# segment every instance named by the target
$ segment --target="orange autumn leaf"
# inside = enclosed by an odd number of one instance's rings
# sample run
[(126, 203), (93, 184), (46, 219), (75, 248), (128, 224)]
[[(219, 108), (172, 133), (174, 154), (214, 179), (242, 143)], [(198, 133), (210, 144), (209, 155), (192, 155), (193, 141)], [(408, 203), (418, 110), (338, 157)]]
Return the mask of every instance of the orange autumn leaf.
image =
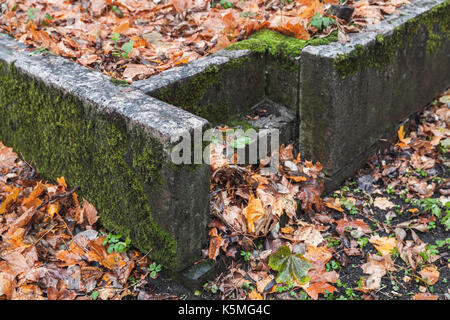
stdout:
[(341, 206), (341, 205), (340, 201), (336, 198), (335, 200), (331, 199), (325, 202), (325, 205), (329, 208), (333, 209), (340, 212), (344, 212), (344, 210)]
[(14, 248), (24, 247), (28, 247), (31, 245), (28, 245), (23, 242), (23, 238), (25, 233), (25, 229), (21, 228), (17, 228), (11, 236), (10, 234), (8, 241)]
[(308, 246), (306, 255), (304, 256), (314, 265), (324, 265), (332, 258), (332, 254), (330, 250), (326, 247), (324, 247)]
[(308, 178), (301, 176), (293, 176), (289, 175), (288, 178), (296, 182), (300, 182), (308, 180), (306, 179)]
[(300, 16), (305, 18), (309, 18), (313, 17), (316, 13), (318, 13), (322, 15), (324, 11), (323, 5), (319, 0), (315, 0), (311, 5), (304, 10)]
[(317, 300), (319, 294), (323, 294), (326, 290), (329, 294), (338, 290), (333, 286), (325, 282), (318, 282), (316, 283), (310, 284), (305, 290), (310, 297), (315, 300)]
[(293, 228), (291, 227), (286, 227), (279, 229), (283, 232), (281, 233), (287, 234), (291, 234), (293, 232)]
[(113, 31), (114, 32), (121, 34), (123, 34), (127, 33), (130, 28), (129, 22), (124, 22), (114, 28)]
[(396, 246), (397, 242), (396, 238), (380, 237), (377, 235), (370, 238), (369, 241), (383, 256), (386, 255), (390, 255), (392, 251)]
[(41, 195), (45, 188), (43, 184), (40, 182), (38, 182), (38, 184), (36, 186), (30, 194), (22, 203), (23, 206), (27, 208), (35, 207), (40, 205), (43, 202), (37, 198)]
[(397, 132), (399, 141), (396, 145), (402, 148), (409, 148), (409, 146), (410, 138), (405, 138), (405, 136), (404, 125), (402, 125)]
[(130, 36), (130, 41), (134, 41), (133, 46), (133, 47), (138, 48), (147, 46), (146, 45), (146, 40), (138, 36), (132, 36), (131, 38)]
[(2, 203), (0, 206), (0, 214), (4, 214), (10, 205), (17, 201), (18, 196), (21, 190), (21, 188), (19, 188), (13, 187), (12, 191), (10, 193)]
[(119, 269), (125, 266), (126, 264), (123, 257), (120, 253), (114, 251), (110, 254), (108, 254), (105, 247), (102, 243), (103, 243), (104, 237), (99, 237), (89, 242), (89, 246), (90, 250), (86, 254), (87, 258), (91, 261), (95, 261), (99, 263), (105, 267), (112, 270), (115, 269)]
[(234, 30), (237, 26), (238, 24), (233, 14), (233, 11), (230, 11), (222, 17), (222, 20), (225, 26), (225, 29), (232, 30)]
[(251, 300), (262, 300), (262, 298), (261, 294), (260, 294), (255, 290), (257, 289), (254, 289), (249, 293), (248, 298)]
[(265, 215), (265, 210), (263, 206), (262, 201), (259, 199), (254, 197), (254, 195), (251, 195), (249, 200), (248, 205), (243, 211), (243, 213), (247, 221), (249, 233), (254, 234), (255, 232), (255, 227), (254, 223)]
[(78, 207), (79, 207), (78, 195), (75, 193), (73, 193), (72, 196), (73, 201), (75, 206)]
[(59, 177), (61, 178), (57, 178), (56, 180), (59, 186), (64, 186), (62, 187), (67, 188), (67, 184), (64, 177)]
[(59, 212), (60, 206), (59, 202), (55, 202), (50, 204), (49, 205), (47, 209), (47, 213), (49, 214), (51, 220), (53, 217), (53, 216)]

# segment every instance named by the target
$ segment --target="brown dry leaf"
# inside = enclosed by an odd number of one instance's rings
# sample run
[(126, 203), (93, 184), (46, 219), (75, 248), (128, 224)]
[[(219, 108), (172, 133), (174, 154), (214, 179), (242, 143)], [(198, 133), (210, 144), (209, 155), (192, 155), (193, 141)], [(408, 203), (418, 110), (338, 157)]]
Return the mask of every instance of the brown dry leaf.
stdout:
[(431, 294), (432, 293), (416, 293), (418, 294), (414, 295), (412, 299), (415, 300), (438, 300), (439, 296)]
[(103, 243), (104, 237), (102, 236), (90, 241), (88, 245), (91, 250), (86, 253), (86, 257), (91, 261), (95, 261), (99, 263), (105, 267), (112, 270), (116, 269), (120, 269), (126, 265), (127, 263), (124, 258), (126, 256), (117, 252), (113, 252), (110, 254), (108, 254), (105, 247), (102, 243)]
[(211, 171), (214, 172), (219, 169), (228, 166), (229, 162), (228, 161), (224, 155), (223, 152), (226, 146), (224, 144), (218, 143), (211, 143), (210, 146), (210, 163)]
[(394, 203), (383, 197), (376, 197), (374, 200), (373, 205), (378, 208), (382, 210), (384, 210), (391, 209), (393, 206), (394, 208)]
[(321, 197), (321, 195), (324, 190), (324, 186), (323, 181), (312, 180), (314, 181), (306, 181), (301, 191), (297, 194), (297, 198), (301, 200), (301, 207), (305, 212), (309, 213), (313, 211), (313, 206), (320, 212), (325, 211), (325, 206)]
[(341, 206), (339, 199), (335, 198), (328, 198), (326, 199), (325, 200), (325, 205), (329, 208), (333, 209), (340, 212), (344, 212), (344, 210)]
[(14, 291), (15, 284), (14, 282), (15, 276), (12, 274), (8, 272), (0, 272), (0, 300), (5, 299), (9, 300), (12, 296)]
[(6, 261), (11, 274), (15, 276), (14, 277), (29, 270), (30, 268), (25, 258), (21, 253), (14, 251), (2, 255), (2, 259)]
[(338, 233), (343, 234), (346, 230), (347, 232), (347, 228), (351, 227), (352, 229), (356, 229), (366, 234), (371, 233), (370, 227), (361, 219), (352, 220), (348, 220), (346, 217), (339, 220), (335, 221), (336, 225), (337, 223), (336, 230)]
[(393, 262), (390, 255), (386, 255), (381, 257), (377, 255), (373, 254), (369, 254), (366, 264), (361, 265), (362, 270), (365, 274), (369, 274), (369, 277), (365, 281), (365, 285), (360, 289), (364, 292), (377, 289), (380, 287), (381, 282), (381, 278), (385, 275), (387, 271), (393, 271), (395, 270)]
[(87, 200), (83, 199), (82, 208), (82, 212), (83, 216), (87, 219), (88, 223), (88, 224), (92, 226), (94, 224), (98, 221), (98, 214), (96, 208), (90, 203)]
[(219, 254), (221, 247), (224, 252), (226, 252), (226, 249), (227, 245), (224, 240), (218, 233), (216, 228), (212, 228), (209, 232), (210, 239), (208, 255), (209, 259), (211, 259), (215, 261), (217, 257)]
[(424, 267), (419, 273), (425, 281), (426, 281), (427, 285), (433, 285), (438, 281), (440, 274), (436, 266), (434, 265), (429, 265), (431, 266)]
[(293, 237), (295, 241), (299, 242), (303, 242), (308, 246), (312, 247), (316, 247), (323, 242), (323, 238), (321, 234), (314, 226), (310, 225), (299, 228), (295, 231)]
[(376, 236), (372, 236), (369, 240), (369, 241), (383, 256), (386, 255), (390, 255), (393, 249), (397, 247), (397, 242), (396, 238), (380, 237), (377, 234)]

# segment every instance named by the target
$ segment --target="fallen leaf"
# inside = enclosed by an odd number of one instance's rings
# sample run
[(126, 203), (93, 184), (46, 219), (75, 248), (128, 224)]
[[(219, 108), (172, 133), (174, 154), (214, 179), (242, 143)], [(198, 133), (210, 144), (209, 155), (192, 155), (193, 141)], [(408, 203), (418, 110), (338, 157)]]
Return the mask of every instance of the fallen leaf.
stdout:
[(429, 265), (431, 266), (424, 267), (419, 273), (425, 281), (426, 281), (427, 285), (433, 285), (438, 281), (440, 273), (439, 272), (435, 265)]
[(439, 296), (431, 294), (432, 293), (417, 293), (417, 294), (413, 296), (413, 300), (438, 300)]
[(397, 242), (396, 238), (380, 237), (377, 234), (376, 236), (372, 236), (369, 240), (369, 241), (382, 255), (382, 256), (391, 254), (393, 249), (396, 248)]
[(395, 206), (394, 205), (392, 202), (385, 198), (381, 197), (376, 197), (373, 203), (373, 205), (376, 207), (382, 210), (385, 210), (390, 209)]
[(317, 300), (319, 294), (323, 294), (326, 290), (329, 294), (338, 290), (333, 286), (325, 282), (316, 282), (318, 283), (313, 283), (308, 286), (305, 290), (306, 292), (312, 299)]

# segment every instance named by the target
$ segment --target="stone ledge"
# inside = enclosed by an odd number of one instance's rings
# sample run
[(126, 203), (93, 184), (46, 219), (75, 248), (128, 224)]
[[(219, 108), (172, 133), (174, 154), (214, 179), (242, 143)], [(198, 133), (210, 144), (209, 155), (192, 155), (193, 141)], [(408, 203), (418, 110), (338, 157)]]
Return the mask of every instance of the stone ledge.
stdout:
[(114, 85), (107, 76), (57, 56), (32, 56), (24, 51), (25, 47), (5, 34), (0, 34), (0, 113), (0, 140), (21, 152), (28, 159), (33, 159), (38, 171), (45, 179), (54, 179), (63, 174), (70, 185), (81, 185), (81, 196), (85, 197), (98, 208), (102, 224), (118, 233), (130, 236), (134, 245), (144, 252), (151, 250), (149, 256), (176, 270), (189, 266), (201, 255), (201, 250), (207, 241), (206, 228), (209, 204), (209, 165), (176, 166), (171, 163), (170, 154), (172, 147), (178, 143), (183, 135), (192, 135), (195, 130), (202, 131), (209, 126), (207, 121), (183, 110), (151, 97), (132, 87), (122, 88)]

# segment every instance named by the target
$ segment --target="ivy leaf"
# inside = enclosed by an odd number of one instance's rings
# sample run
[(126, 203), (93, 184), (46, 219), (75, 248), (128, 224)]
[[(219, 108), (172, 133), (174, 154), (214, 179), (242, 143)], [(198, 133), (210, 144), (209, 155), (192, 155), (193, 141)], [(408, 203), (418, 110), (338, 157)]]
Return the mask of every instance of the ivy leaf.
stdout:
[(281, 246), (277, 252), (273, 254), (269, 258), (269, 266), (274, 270), (279, 272), (276, 279), (276, 283), (288, 283), (294, 281), (300, 284), (305, 283), (309, 280), (307, 272), (313, 268), (313, 265), (305, 258), (299, 254), (292, 254), (288, 246)]

